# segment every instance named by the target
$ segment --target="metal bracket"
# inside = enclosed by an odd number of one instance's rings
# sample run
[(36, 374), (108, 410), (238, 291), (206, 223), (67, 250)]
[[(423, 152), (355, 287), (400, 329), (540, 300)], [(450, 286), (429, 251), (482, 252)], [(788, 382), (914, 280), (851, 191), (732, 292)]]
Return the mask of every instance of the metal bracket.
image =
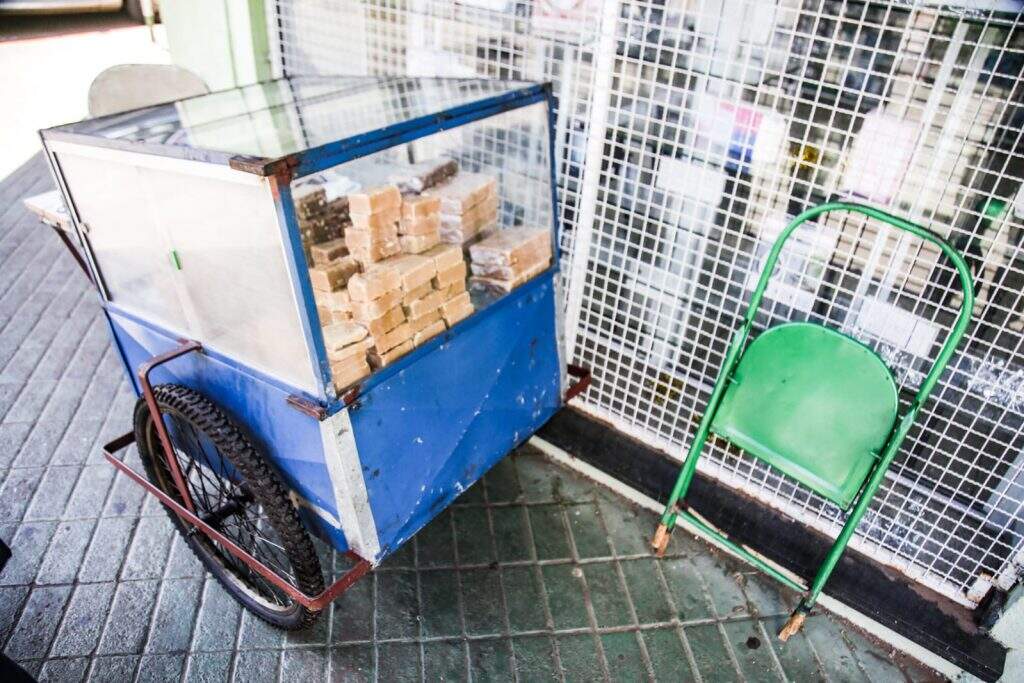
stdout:
[(319, 611), (329, 604), (371, 569), (370, 562), (352, 551), (345, 553), (349, 558), (355, 561), (355, 565), (337, 581), (315, 596), (307, 595), (243, 549), (149, 481), (146, 477), (117, 458), (114, 454), (135, 442), (134, 432), (129, 432), (102, 447), (105, 458), (112, 465), (157, 498), (180, 518), (218, 543), (226, 550), (246, 564), (268, 581), (310, 610)]
[(565, 393), (565, 402), (569, 401), (587, 389), (591, 383), (591, 371), (587, 368), (577, 365), (567, 364), (567, 374), (577, 379), (577, 381), (570, 385)]
[(325, 420), (328, 416), (325, 408), (319, 404), (297, 395), (289, 395), (286, 399), (287, 404), (300, 412), (313, 418), (319, 421)]
[[(143, 395), (150, 410), (176, 488), (185, 504), (181, 504), (151, 482), (142, 474), (134, 470), (116, 457), (115, 453), (135, 442), (134, 431), (124, 434), (103, 447), (104, 456), (108, 462), (157, 498), (183, 521), (220, 544), (225, 549), (308, 609), (320, 611), (371, 569), (371, 563), (350, 550), (346, 555), (356, 563), (347, 573), (316, 596), (308, 596), (214, 528), (197, 515), (183, 478), (153, 392), (149, 377), (155, 368), (173, 359), (194, 351), (202, 351), (201, 343), (193, 340), (179, 340), (179, 346), (151, 358), (140, 366), (138, 373)], [(298, 405), (289, 398), (289, 404), (301, 409)]]

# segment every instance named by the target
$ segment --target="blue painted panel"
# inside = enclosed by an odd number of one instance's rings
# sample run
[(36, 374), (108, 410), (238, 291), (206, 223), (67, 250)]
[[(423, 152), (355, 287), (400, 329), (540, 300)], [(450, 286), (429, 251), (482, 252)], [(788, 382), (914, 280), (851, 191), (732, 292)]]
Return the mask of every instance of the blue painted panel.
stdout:
[[(195, 352), (171, 361), (155, 370), (151, 378), (153, 384), (172, 382), (197, 390), (212, 400), (235, 420), (275, 465), (289, 486), (307, 500), (336, 516), (337, 512), (330, 480), (325, 463), (318, 421), (286, 405), (287, 391), (218, 358)], [(175, 337), (108, 309), (107, 313), (117, 342), (133, 374), (144, 361), (177, 345)], [(341, 532), (309, 513), (303, 517), (313, 524), (313, 530), (339, 550), (346, 551), (347, 545)]]
[(561, 406), (560, 377), (556, 345), (553, 273), (549, 271), (530, 284), (521, 297), (513, 295), (477, 315), (473, 322), (418, 359), (363, 394), (351, 418), (372, 511), (376, 523), (383, 556), (394, 551), (511, 450), (531, 436)]

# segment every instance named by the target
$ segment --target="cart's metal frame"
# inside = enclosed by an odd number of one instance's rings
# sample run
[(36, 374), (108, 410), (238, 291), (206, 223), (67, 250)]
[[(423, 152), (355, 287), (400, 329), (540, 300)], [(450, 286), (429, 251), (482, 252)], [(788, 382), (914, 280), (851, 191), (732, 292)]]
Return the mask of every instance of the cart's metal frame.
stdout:
[[(965, 333), (973, 312), (974, 290), (969, 268), (963, 256), (940, 236), (921, 226), (872, 207), (850, 202), (830, 202), (807, 210), (795, 217), (780, 234), (768, 255), (740, 326), (733, 334), (712, 392), (652, 541), (652, 547), (659, 556), (663, 554), (679, 518), (683, 519), (705, 536), (711, 538), (778, 581), (805, 594), (779, 635), (783, 641), (799, 630), (839, 560), (905, 438)], [(860, 213), (937, 245), (952, 263), (959, 277), (963, 293), (958, 316), (912, 401), (902, 415), (897, 415), (894, 426), (850, 507), (847, 519), (812, 582), (808, 585), (793, 578), (748, 549), (732, 541), (692, 511), (680, 505), (691, 484), (701, 452), (712, 431), (712, 424), (743, 354), (762, 300), (784, 245), (792, 233), (804, 223), (831, 211), (843, 211)]]

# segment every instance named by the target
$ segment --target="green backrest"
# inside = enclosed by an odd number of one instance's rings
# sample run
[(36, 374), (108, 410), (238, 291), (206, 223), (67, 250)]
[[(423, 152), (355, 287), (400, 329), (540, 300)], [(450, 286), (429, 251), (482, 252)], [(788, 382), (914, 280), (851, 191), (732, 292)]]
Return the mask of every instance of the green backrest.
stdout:
[[(722, 371), (726, 381), (717, 382), (709, 401), (710, 429), (843, 507), (848, 508), (869, 476), (879, 482), (965, 333), (973, 311), (974, 293), (970, 271), (963, 256), (941, 237), (923, 227), (872, 207), (849, 202), (831, 202), (803, 211), (784, 228), (770, 250), (741, 325), (729, 345)], [(759, 307), (786, 240), (801, 224), (833, 211), (857, 212), (937, 245), (956, 269), (963, 295), (956, 320), (904, 413), (896, 423), (897, 393), (891, 373), (878, 356), (857, 341), (838, 332), (811, 323), (792, 323), (767, 330), (745, 348)], [(881, 465), (871, 473), (876, 457)], [(676, 488), (689, 485), (681, 479)], [(701, 443), (700, 429), (694, 443)]]
[(898, 399), (896, 383), (883, 361), (870, 348), (839, 332), (815, 324), (799, 322), (781, 325), (767, 330), (750, 343), (736, 367), (711, 425), (710, 430), (844, 508), (849, 508), (887, 440), (897, 416)]

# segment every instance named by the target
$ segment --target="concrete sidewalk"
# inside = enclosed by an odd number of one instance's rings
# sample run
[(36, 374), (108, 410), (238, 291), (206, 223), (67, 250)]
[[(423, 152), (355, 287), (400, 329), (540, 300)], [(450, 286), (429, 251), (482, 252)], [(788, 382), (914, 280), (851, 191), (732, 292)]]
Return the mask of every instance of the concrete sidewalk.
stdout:
[(157, 43), (151, 42), (147, 27), (131, 23), (124, 15), (55, 15), (0, 18), (0, 91), (3, 95), (4, 106), (0, 108), (0, 178), (5, 177), (41, 149), (37, 131), (42, 128), (86, 118), (88, 89), (96, 75), (109, 66), (127, 63), (169, 63), (170, 58), (163, 42), (163, 27), (157, 26)]
[(264, 625), (239, 608), (192, 556), (156, 502), (102, 461), (101, 444), (128, 430), (134, 398), (110, 344), (95, 295), (57, 238), (22, 209), (21, 197), (48, 189), (51, 181), (39, 156), (0, 184), (0, 536), (12, 546), (15, 558), (0, 575), (0, 646), (40, 679), (65, 681), (540, 680), (745, 680), (924, 681), (938, 675), (887, 650), (825, 615), (811, 616), (804, 631), (781, 647), (774, 635), (794, 605), (796, 595), (680, 532), (675, 534), (669, 558), (652, 559), (644, 542), (656, 520), (525, 447), (497, 467), (379, 569), (361, 581), (331, 607), (312, 632), (288, 635)]

